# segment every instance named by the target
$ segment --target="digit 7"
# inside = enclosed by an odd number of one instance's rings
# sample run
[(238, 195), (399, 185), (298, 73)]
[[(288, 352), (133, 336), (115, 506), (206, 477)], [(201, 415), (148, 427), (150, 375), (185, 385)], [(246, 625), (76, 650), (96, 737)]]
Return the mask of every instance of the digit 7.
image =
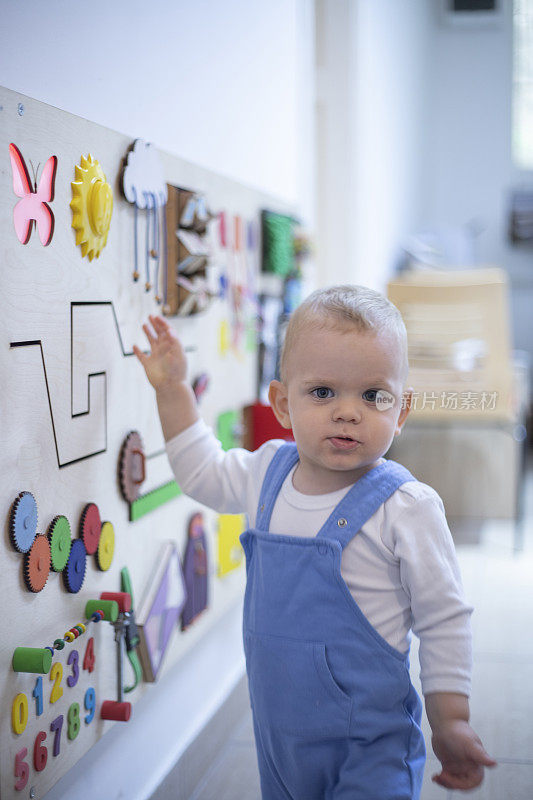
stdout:
[(55, 733), (53, 751), (53, 757), (59, 755), (60, 751), (60, 740), (63, 722), (64, 717), (61, 715), (51, 722), (50, 730)]

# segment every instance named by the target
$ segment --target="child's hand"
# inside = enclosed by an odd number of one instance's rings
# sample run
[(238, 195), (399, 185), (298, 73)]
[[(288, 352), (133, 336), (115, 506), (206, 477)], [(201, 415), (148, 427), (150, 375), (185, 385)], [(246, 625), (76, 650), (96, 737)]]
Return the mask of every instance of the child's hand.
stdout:
[(160, 317), (148, 316), (156, 335), (155, 336), (147, 323), (142, 326), (150, 344), (151, 354), (145, 354), (134, 344), (133, 351), (143, 366), (149, 381), (156, 391), (171, 387), (185, 380), (187, 368), (187, 364), (185, 354), (181, 344), (166, 321)]
[(483, 781), (484, 767), (493, 767), (498, 763), (492, 759), (485, 750), (480, 739), (475, 732), (464, 719), (447, 720), (441, 727), (433, 731), (432, 742), (433, 749), (442, 765), (442, 771), (431, 778), (434, 782), (448, 789), (468, 790), (476, 787)]

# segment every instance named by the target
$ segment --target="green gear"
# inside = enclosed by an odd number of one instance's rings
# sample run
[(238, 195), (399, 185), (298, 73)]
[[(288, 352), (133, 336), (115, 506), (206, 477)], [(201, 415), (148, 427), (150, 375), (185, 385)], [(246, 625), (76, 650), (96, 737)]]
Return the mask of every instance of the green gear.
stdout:
[(65, 567), (69, 557), (71, 546), (71, 529), (67, 517), (60, 515), (54, 518), (50, 524), (48, 531), (48, 535), (51, 551), (51, 561), (52, 569), (57, 572), (61, 572)]

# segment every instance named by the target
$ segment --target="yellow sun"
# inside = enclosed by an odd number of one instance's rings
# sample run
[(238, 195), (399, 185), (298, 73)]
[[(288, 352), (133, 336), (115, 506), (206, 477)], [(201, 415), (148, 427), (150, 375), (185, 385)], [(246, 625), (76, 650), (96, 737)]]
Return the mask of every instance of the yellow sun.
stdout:
[(75, 174), (76, 180), (71, 183), (72, 191), (72, 200), (70, 204), (73, 216), (72, 225), (76, 232), (76, 245), (81, 245), (82, 258), (87, 254), (90, 262), (94, 257), (98, 258), (107, 241), (113, 207), (113, 198), (111, 186), (107, 183), (106, 178), (98, 161), (89, 154), (86, 158), (81, 155), (80, 164), (75, 166)]

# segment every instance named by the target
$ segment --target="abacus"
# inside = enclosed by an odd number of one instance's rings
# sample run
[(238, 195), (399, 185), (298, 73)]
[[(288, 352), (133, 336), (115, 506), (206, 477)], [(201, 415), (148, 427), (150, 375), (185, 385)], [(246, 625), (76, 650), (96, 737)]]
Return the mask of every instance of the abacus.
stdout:
[[(131, 703), (123, 701), (123, 670), (122, 641), (130, 622), (131, 596), (125, 592), (103, 592), (98, 600), (88, 600), (85, 607), (86, 620), (72, 627), (60, 638), (55, 639), (53, 645), (40, 648), (19, 647), (15, 649), (12, 660), (13, 671), (46, 674), (52, 669), (52, 659), (56, 650), (61, 650), (86, 632), (91, 623), (96, 624), (103, 620), (110, 622), (115, 627), (115, 639), (117, 646), (117, 701), (107, 700), (103, 702), (100, 715), (102, 719), (118, 721), (129, 721), (131, 714)], [(18, 733), (16, 709), (17, 697), (13, 705), (13, 730)], [(85, 659), (91, 658), (90, 639)], [(22, 712), (19, 707), (19, 717)]]
[(56, 650), (60, 650), (86, 632), (91, 623), (95, 624), (103, 620), (115, 622), (118, 616), (118, 605), (116, 601), (110, 600), (89, 600), (86, 604), (85, 611), (86, 621), (72, 627), (60, 638), (55, 639), (53, 645), (40, 648), (19, 647), (15, 649), (12, 660), (12, 666), (15, 672), (25, 672), (47, 674), (50, 670), (52, 663), (52, 659)]

